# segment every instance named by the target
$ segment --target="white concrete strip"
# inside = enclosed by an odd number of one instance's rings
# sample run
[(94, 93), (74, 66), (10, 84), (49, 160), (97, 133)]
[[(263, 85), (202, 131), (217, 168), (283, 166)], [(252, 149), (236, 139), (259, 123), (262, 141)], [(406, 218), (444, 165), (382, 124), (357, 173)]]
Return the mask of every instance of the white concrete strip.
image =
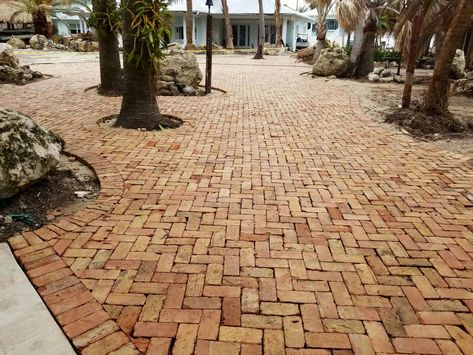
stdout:
[(73, 355), (75, 352), (37, 293), (19, 266), (6, 243), (0, 243), (0, 355), (27, 355), (31, 354), (52, 355)]

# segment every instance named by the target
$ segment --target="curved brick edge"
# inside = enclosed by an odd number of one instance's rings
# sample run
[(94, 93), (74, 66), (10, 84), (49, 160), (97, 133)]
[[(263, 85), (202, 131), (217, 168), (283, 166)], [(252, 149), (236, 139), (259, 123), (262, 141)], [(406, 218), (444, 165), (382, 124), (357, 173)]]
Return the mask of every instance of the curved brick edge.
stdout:
[(101, 188), (98, 198), (88, 206), (72, 215), (32, 232), (26, 232), (11, 237), (8, 241), (18, 262), (52, 314), (78, 353), (95, 355), (102, 354), (137, 354), (141, 353), (129, 337), (110, 317), (93, 295), (75, 274), (62, 257), (63, 253), (74, 240), (76, 235), (75, 231), (110, 211), (111, 211), (124, 192), (124, 181), (116, 168), (102, 157), (73, 145), (68, 145), (67, 150), (92, 167), (99, 179)]

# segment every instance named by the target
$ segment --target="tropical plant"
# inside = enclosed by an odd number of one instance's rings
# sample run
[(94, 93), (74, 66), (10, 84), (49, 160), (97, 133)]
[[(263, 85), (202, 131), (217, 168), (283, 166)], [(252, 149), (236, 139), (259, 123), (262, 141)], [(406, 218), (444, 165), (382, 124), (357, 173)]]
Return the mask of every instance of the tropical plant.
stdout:
[(115, 95), (121, 92), (123, 87), (123, 83), (117, 35), (122, 28), (121, 14), (117, 7), (116, 0), (93, 0), (93, 10), (91, 13), (88, 24), (96, 29), (99, 45), (100, 77), (101, 82), (98, 91), (101, 95)]
[(448, 112), (449, 96), (449, 80), (450, 68), (457, 49), (461, 46), (463, 37), (470, 23), (473, 16), (473, 1), (469, 0), (460, 0), (455, 10), (455, 15), (451, 21), (442, 44), (441, 49), (437, 56), (435, 64), (433, 76), (426, 94), (424, 98), (422, 110), (426, 113), (432, 115), (442, 115)]
[(264, 19), (264, 15), (263, 0), (258, 0), (259, 10), (259, 27), (258, 46), (257, 51), (253, 59), (263, 59), (264, 46), (265, 34)]
[(226, 35), (225, 46), (226, 49), (232, 49), (234, 48), (233, 43), (233, 32), (232, 27), (227, 0), (222, 0), (222, 11), (224, 16), (225, 26), (225, 31)]
[(167, 10), (169, 4), (167, 0), (128, 0), (125, 4), (123, 10), (123, 36), (124, 62), (124, 86), (121, 110), (115, 125), (126, 128), (139, 128), (149, 130), (171, 127), (177, 127), (177, 123), (162, 116), (159, 110), (156, 98), (156, 77), (158, 62), (164, 55), (163, 51), (166, 45), (165, 38), (170, 36), (172, 17)]
[(50, 20), (50, 16), (54, 10), (55, 0), (7, 0), (10, 4), (19, 9), (13, 13), (11, 17), (13, 21), (18, 15), (26, 13), (32, 16), (33, 25), (35, 34), (43, 35), (50, 39), (53, 34), (53, 30), (52, 23)]

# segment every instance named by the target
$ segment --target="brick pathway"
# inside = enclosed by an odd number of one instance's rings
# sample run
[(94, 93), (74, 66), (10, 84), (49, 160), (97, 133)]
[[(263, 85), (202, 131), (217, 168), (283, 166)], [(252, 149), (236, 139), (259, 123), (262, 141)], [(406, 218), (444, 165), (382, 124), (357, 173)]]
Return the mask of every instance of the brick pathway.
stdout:
[(297, 75), (308, 69), (285, 57), (256, 62), (244, 57), (217, 57), (215, 67), (214, 84), (230, 92), (203, 98), (160, 98), (161, 111), (182, 117), (186, 124), (177, 130), (155, 133), (99, 128), (95, 123), (99, 118), (117, 112), (121, 99), (98, 97), (82, 90), (97, 83), (97, 63), (64, 64), (37, 66), (58, 77), (23, 87), (0, 87), (0, 104), (25, 112), (67, 138), (67, 149), (89, 161), (101, 179), (102, 189), (97, 201), (78, 213), (36, 231), (12, 238), (10, 243), (27, 274), (73, 344), (85, 354), (167, 354), (169, 349), (174, 354), (334, 354), (411, 353), (473, 354), (473, 166), (466, 158), (438, 151), (427, 143), (417, 142), (363, 115), (355, 93), (344, 92), (332, 83)]

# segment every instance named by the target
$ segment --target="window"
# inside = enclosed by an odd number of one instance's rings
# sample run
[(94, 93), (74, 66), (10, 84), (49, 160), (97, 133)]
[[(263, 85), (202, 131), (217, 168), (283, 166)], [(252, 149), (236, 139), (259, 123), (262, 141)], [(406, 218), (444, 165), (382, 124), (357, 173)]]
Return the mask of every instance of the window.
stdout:
[(312, 33), (315, 34), (316, 32), (317, 26), (314, 22), (314, 24), (312, 24)]
[(175, 29), (175, 38), (179, 40), (183, 40), (184, 38), (184, 27), (182, 26), (176, 26)]
[(275, 44), (276, 40), (276, 30), (274, 25), (265, 25), (265, 41), (266, 43)]
[(307, 28), (309, 30), (310, 30), (312, 26), (310, 22), (309, 21)]
[(337, 20), (333, 19), (328, 19), (327, 22), (327, 30), (330, 31), (334, 31), (338, 29), (338, 24)]
[(76, 34), (81, 33), (81, 31), (79, 23), (69, 23), (68, 26), (71, 34)]

